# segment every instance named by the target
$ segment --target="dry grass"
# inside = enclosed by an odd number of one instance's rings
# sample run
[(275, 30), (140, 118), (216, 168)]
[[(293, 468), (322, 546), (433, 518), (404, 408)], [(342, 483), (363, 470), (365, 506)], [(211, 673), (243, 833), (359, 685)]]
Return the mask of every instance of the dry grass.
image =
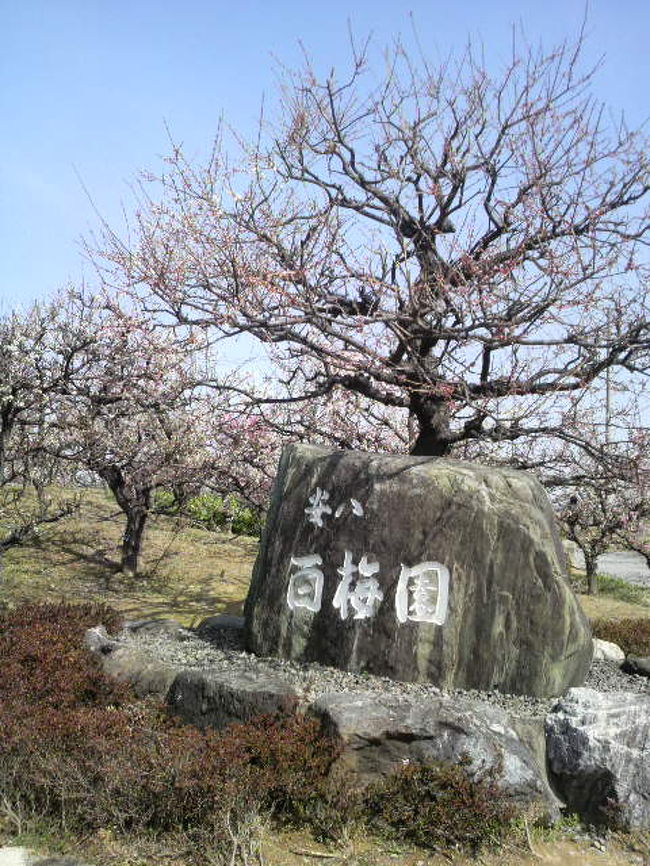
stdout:
[(140, 574), (134, 578), (126, 578), (118, 572), (118, 555), (123, 519), (111, 498), (102, 491), (84, 491), (81, 509), (78, 515), (44, 528), (37, 541), (8, 550), (1, 561), (0, 586), (0, 601), (15, 603), (23, 599), (53, 601), (63, 598), (70, 602), (94, 600), (108, 602), (128, 618), (151, 617), (174, 617), (187, 626), (197, 619), (219, 612), (240, 613), (246, 593), (257, 549), (257, 539), (207, 531), (179, 523), (173, 518), (152, 515), (145, 537)]
[(588, 618), (593, 621), (597, 619), (610, 619), (617, 620), (627, 618), (645, 618), (650, 617), (650, 606), (641, 604), (622, 601), (602, 594), (597, 596), (582, 595), (578, 596), (581, 605)]
[[(558, 832), (535, 829), (528, 838), (522, 834), (493, 851), (486, 850), (475, 857), (434, 853), (399, 842), (391, 842), (362, 833), (339, 845), (330, 845), (315, 841), (307, 832), (272, 830), (263, 820), (256, 830), (257, 840), (255, 847), (260, 854), (249, 858), (249, 866), (304, 866), (308, 864), (331, 864), (335, 866), (392, 866), (398, 862), (402, 866), (467, 866), (545, 866), (646, 866), (650, 861), (650, 836), (646, 834), (614, 834), (609, 838), (605, 852), (598, 850), (587, 841), (559, 837)], [(178, 836), (123, 838), (107, 828), (85, 838), (78, 847), (72, 839), (56, 840), (35, 836), (5, 841), (55, 853), (73, 854), (98, 866), (147, 866), (162, 863), (172, 866), (192, 866), (187, 837), (182, 834)], [(0, 826), (0, 845), (4, 839)], [(215, 864), (222, 862), (215, 857)]]

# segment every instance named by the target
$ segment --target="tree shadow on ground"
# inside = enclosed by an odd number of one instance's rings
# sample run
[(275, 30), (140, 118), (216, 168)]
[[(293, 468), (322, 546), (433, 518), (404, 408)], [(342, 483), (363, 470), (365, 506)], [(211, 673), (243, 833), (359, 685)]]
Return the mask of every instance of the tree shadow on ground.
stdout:
[(80, 517), (55, 526), (34, 541), (14, 551), (7, 569), (9, 580), (2, 585), (2, 598), (13, 604), (26, 599), (56, 601), (63, 599), (73, 603), (92, 601), (103, 602), (122, 612), (125, 618), (165, 617), (177, 619), (186, 625), (217, 613), (241, 614), (257, 547), (256, 539), (209, 532), (191, 527), (182, 527), (161, 518), (153, 519), (144, 544), (141, 571), (133, 577), (120, 571), (119, 556), (121, 527), (113, 514), (107, 516), (102, 508), (91, 508)]

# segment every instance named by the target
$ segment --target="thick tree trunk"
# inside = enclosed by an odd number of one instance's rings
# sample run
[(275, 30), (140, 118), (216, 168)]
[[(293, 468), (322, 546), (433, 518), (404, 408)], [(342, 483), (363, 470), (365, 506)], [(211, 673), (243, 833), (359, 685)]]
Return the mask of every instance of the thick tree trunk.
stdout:
[(430, 399), (420, 394), (414, 394), (411, 398), (410, 411), (416, 422), (418, 432), (414, 443), (411, 449), (411, 454), (415, 455), (440, 457), (448, 454), (451, 448), (450, 437), (449, 410), (444, 402)]
[(128, 485), (119, 467), (113, 466), (102, 466), (97, 472), (108, 485), (122, 511), (125, 513), (127, 521), (122, 541), (120, 569), (126, 574), (132, 576), (136, 574), (146, 521), (151, 507), (151, 488)]
[(125, 531), (123, 535), (121, 558), (121, 569), (123, 573), (133, 577), (137, 572), (138, 564), (145, 525), (148, 515), (148, 510), (140, 507), (136, 507), (127, 512), (127, 522)]

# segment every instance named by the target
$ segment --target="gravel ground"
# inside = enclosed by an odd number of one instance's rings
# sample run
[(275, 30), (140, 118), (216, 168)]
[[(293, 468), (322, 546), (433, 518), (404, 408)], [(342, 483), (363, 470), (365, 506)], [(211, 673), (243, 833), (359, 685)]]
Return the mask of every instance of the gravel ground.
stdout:
[[(328, 691), (362, 691), (394, 696), (429, 697), (439, 696), (444, 693), (434, 685), (419, 683), (406, 683), (368, 674), (347, 672), (313, 663), (300, 663), (273, 658), (261, 658), (243, 651), (240, 632), (235, 629), (220, 629), (211, 632), (209, 638), (199, 637), (189, 630), (180, 630), (175, 634), (134, 634), (127, 631), (120, 635), (120, 643), (128, 644), (160, 661), (179, 668), (208, 669), (219, 671), (257, 672), (264, 675), (277, 676), (287, 679), (306, 701), (311, 701), (320, 693)], [(584, 685), (602, 691), (630, 691), (650, 694), (650, 680), (644, 677), (624, 674), (614, 662), (594, 661)], [(555, 699), (542, 700), (527, 696), (503, 694), (497, 691), (457, 690), (449, 694), (484, 700), (500, 707), (515, 715), (537, 716), (546, 714), (555, 703)]]

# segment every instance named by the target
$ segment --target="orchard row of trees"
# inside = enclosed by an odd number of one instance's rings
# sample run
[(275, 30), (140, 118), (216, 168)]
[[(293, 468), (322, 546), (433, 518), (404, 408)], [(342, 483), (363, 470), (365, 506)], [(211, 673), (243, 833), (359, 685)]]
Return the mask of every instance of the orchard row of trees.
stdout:
[[(650, 364), (648, 140), (613, 117), (592, 96), (593, 72), (583, 70), (580, 39), (550, 51), (514, 46), (511, 61), (494, 76), (472, 49), (435, 67), (398, 44), (385, 58), (383, 75), (372, 75), (366, 50), (353, 50), (349, 75), (319, 77), (310, 65), (284, 76), (275, 120), (263, 120), (253, 141), (218, 136), (208, 161), (192, 161), (175, 146), (160, 176), (143, 175), (136, 215), (125, 238), (107, 225), (89, 247), (106, 300), (102, 310), (82, 303), (88, 342), (75, 349), (76, 330), (69, 328), (61, 369), (53, 369), (58, 405), (77, 409), (48, 410), (75, 431), (64, 448), (66, 459), (81, 459), (122, 498), (138, 484), (121, 480), (116, 466), (104, 465), (109, 448), (89, 444), (121, 427), (122, 411), (141, 412), (140, 421), (128, 420), (129, 440), (160, 483), (177, 483), (156, 461), (165, 444), (187, 468), (186, 482), (206, 474), (205, 453), (234, 490), (261, 492), (282, 441), (304, 439), (351, 447), (506, 463), (537, 472), (552, 493), (567, 532), (582, 546), (591, 576), (597, 551), (614, 539), (641, 546), (648, 509), (647, 417), (642, 401)], [(214, 376), (215, 357), (229, 359), (241, 342), (260, 349), (261, 364), (255, 375)], [(138, 496), (145, 514), (149, 488)]]
[(15, 312), (0, 321), (0, 464), (4, 523), (8, 528), (0, 541), (4, 549), (27, 538), (40, 526), (72, 512), (74, 503), (51, 498), (52, 485), (65, 486), (72, 492), (80, 480), (105, 482), (125, 516), (121, 563), (123, 571), (135, 573), (145, 525), (156, 489), (172, 490), (179, 504), (208, 486), (222, 493), (237, 493), (257, 508), (262, 506), (268, 481), (268, 443), (255, 418), (232, 407), (228, 391), (215, 386), (206, 389), (207, 373), (195, 340), (180, 340), (172, 331), (157, 329), (151, 319), (128, 310), (106, 294), (96, 296), (68, 289), (46, 304), (36, 304), (24, 314)]

